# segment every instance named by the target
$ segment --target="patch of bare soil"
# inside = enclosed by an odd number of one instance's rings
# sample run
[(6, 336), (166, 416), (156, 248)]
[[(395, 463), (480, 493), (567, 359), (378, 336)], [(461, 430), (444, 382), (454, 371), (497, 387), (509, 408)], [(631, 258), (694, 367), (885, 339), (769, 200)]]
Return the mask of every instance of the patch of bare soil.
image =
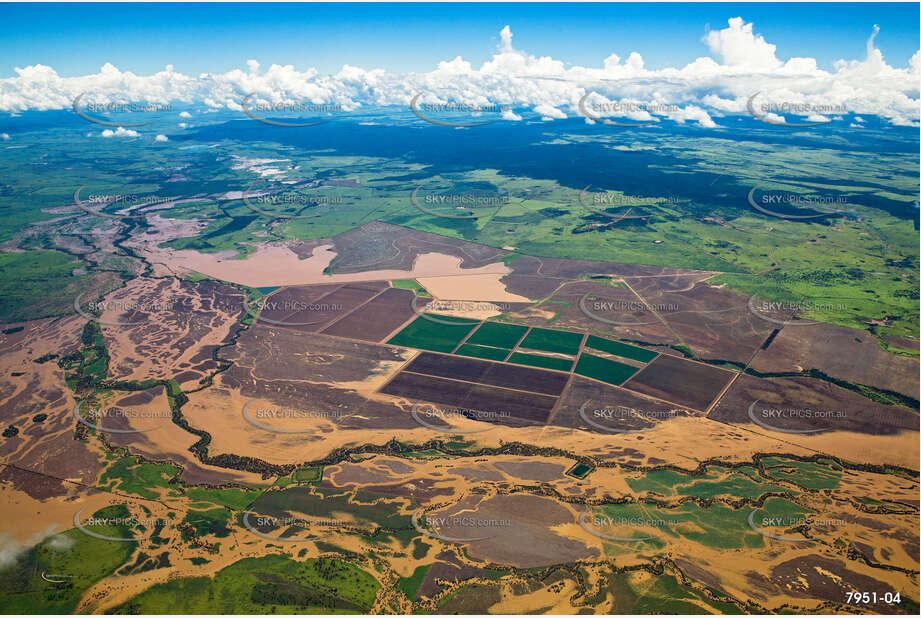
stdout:
[[(87, 483), (94, 482), (99, 470), (96, 452), (84, 442), (75, 439), (74, 434), (77, 422), (73, 412), (75, 402), (65, 382), (64, 370), (58, 367), (57, 359), (79, 348), (84, 319), (75, 316), (22, 323), (23, 330), (9, 334), (0, 334), (0, 371), (5, 377), (0, 383), (0, 415), (4, 428), (15, 434), (0, 438), (0, 460), (24, 469), (64, 479), (72, 479)], [(26, 482), (23, 487), (39, 496), (47, 491)]]
[(485, 538), (467, 543), (467, 553), (471, 558), (489, 563), (508, 564), (522, 568), (529, 568), (593, 558), (599, 553), (579, 541), (561, 536), (553, 530), (554, 526), (570, 523), (575, 516), (568, 508), (551, 499), (532, 495), (497, 495), (480, 501), (475, 499), (463, 500), (454, 506), (429, 514), (431, 518), (443, 517), (447, 523), (437, 528), (440, 535), (455, 538)]
[(388, 269), (403, 271), (413, 270), (420, 256), (431, 252), (460, 259), (459, 266), (467, 273), (501, 260), (508, 252), (488, 246), (380, 222), (371, 222), (331, 238), (337, 254), (332, 269), (334, 273), (360, 273), (364, 271)]
[(826, 431), (846, 431), (876, 435), (893, 435), (905, 431), (918, 433), (919, 421), (917, 411), (908, 408), (878, 404), (854, 392), (817, 379), (801, 377), (763, 379), (743, 374), (733, 384), (708, 417), (716, 420), (749, 424), (755, 429), (775, 428), (781, 433), (793, 434)]
[(118, 380), (177, 379), (185, 392), (199, 388), (202, 380), (219, 368), (213, 356), (218, 346), (226, 343), (243, 312), (244, 295), (233, 287), (212, 281), (189, 282), (170, 278), (155, 279), (138, 278), (100, 300), (102, 328), (110, 356), (110, 377)]
[(285, 244), (267, 243), (258, 246), (255, 251), (243, 259), (228, 252), (206, 254), (191, 250), (177, 250), (162, 248), (150, 249), (150, 259), (164, 264), (173, 272), (189, 271), (202, 273), (221, 280), (257, 287), (392, 280), (409, 278), (491, 274), (501, 276), (510, 271), (503, 263), (497, 262), (473, 268), (461, 268), (462, 258), (433, 251), (419, 255), (408, 269), (403, 270), (376, 268), (373, 264), (358, 272), (326, 274), (333, 265), (337, 255), (331, 244), (315, 247), (310, 257), (303, 260)]
[(561, 479), (566, 468), (565, 466), (549, 462), (535, 461), (531, 458), (520, 458), (519, 460), (503, 461), (496, 462), (494, 466), (513, 477), (521, 480), (546, 482)]
[(868, 332), (826, 324), (815, 324), (803, 326), (784, 326), (767, 350), (760, 351), (752, 362), (752, 367), (762, 372), (798, 371), (812, 369), (817, 369), (831, 376), (857, 383), (897, 392), (915, 399), (919, 399), (919, 358), (886, 352)]

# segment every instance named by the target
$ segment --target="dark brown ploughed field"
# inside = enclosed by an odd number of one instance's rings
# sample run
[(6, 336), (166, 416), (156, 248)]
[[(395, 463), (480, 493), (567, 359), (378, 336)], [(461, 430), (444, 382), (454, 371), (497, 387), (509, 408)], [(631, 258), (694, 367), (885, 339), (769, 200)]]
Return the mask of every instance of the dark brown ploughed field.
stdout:
[[(743, 375), (734, 384), (707, 417), (718, 421), (756, 425), (749, 415), (750, 407), (754, 416), (765, 424), (783, 431), (849, 431), (875, 435), (894, 435), (904, 431), (919, 431), (919, 419), (917, 414), (912, 408), (888, 406), (874, 402), (857, 393), (820, 380), (804, 377), (777, 378), (765, 379)], [(775, 410), (772, 416), (764, 410)]]
[(417, 257), (422, 254), (434, 252), (460, 257), (462, 269), (477, 268), (500, 260), (508, 251), (480, 244), (376, 221), (372, 221), (332, 237), (337, 256), (330, 270), (335, 274), (346, 273), (357, 273), (372, 270), (412, 270)]
[(267, 298), (260, 317), (277, 322), (282, 322), (284, 327), (310, 332), (317, 332), (330, 323), (343, 317), (360, 305), (377, 295), (387, 285), (384, 283), (359, 283), (344, 285), (320, 297), (309, 287), (283, 289)]
[[(276, 291), (264, 299), (265, 306), (258, 312), (261, 318), (277, 321), (295, 321), (285, 319), (297, 312), (284, 308), (286, 303), (299, 303), (306, 304), (315, 303), (321, 298), (341, 288), (343, 284), (324, 284), (321, 285), (286, 287)], [(300, 322), (314, 321), (312, 319), (305, 319)]]
[(424, 352), (405, 367), (405, 371), (427, 375), (481, 383), (487, 385), (557, 396), (561, 394), (568, 379), (568, 374), (531, 368), (508, 365), (482, 360)]
[[(433, 376), (402, 372), (380, 391), (392, 395), (457, 408), (481, 411), (489, 414), (481, 416), (483, 421), (492, 422), (505, 425), (540, 424), (545, 422), (557, 400), (555, 397), (451, 380)], [(529, 423), (521, 423), (522, 419)]]
[[(675, 410), (676, 406), (647, 398), (633, 392), (575, 375), (567, 391), (561, 396), (560, 405), (552, 421), (553, 426), (573, 427), (586, 431), (598, 433), (600, 429), (586, 422), (579, 413), (581, 407), (586, 404), (586, 415), (604, 427), (608, 427), (612, 433), (629, 430), (648, 429), (657, 422), (669, 422), (672, 418), (689, 416), (685, 410)], [(616, 418), (595, 418), (593, 410), (601, 408), (621, 410), (626, 409), (636, 413)]]
[(411, 304), (415, 293), (409, 290), (392, 288), (385, 291), (353, 312), (324, 329), (323, 334), (333, 335), (374, 342), (379, 342), (395, 330), (407, 320), (414, 315)]
[(701, 411), (705, 411), (728, 383), (733, 376), (732, 372), (703, 364), (661, 354), (647, 366), (632, 377), (623, 386), (632, 390)]
[(865, 331), (829, 324), (815, 324), (808, 326), (788, 326), (783, 328), (767, 349), (758, 353), (752, 361), (751, 367), (762, 372), (798, 371), (802, 368), (819, 370), (834, 377), (866, 385), (897, 392), (915, 399), (919, 398), (919, 358), (890, 353), (883, 349), (873, 337), (867, 337)]

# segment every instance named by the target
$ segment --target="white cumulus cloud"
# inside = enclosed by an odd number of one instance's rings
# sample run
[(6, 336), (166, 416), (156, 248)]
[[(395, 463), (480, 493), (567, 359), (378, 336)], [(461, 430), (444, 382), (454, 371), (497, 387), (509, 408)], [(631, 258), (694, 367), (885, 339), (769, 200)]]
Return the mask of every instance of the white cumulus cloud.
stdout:
[[(345, 65), (335, 74), (322, 74), (315, 69), (274, 64), (264, 67), (256, 60), (247, 60), (245, 68), (193, 76), (177, 73), (170, 64), (152, 75), (136, 75), (106, 63), (96, 74), (61, 78), (52, 67), (39, 64), (15, 69), (15, 76), (0, 79), (0, 111), (68, 109), (79, 94), (96, 103), (136, 102), (198, 104), (210, 110), (230, 110), (242, 113), (241, 101), (248, 96), (251, 104), (301, 103), (339, 105), (345, 114), (369, 106), (407, 106), (413, 97), (423, 92), (423, 102), (499, 105), (510, 109), (502, 116), (512, 121), (530, 116), (548, 120), (579, 116), (579, 100), (593, 94), (592, 100), (635, 103), (652, 111), (632, 113), (633, 120), (691, 122), (710, 128), (718, 126), (713, 117), (748, 115), (748, 100), (758, 92), (757, 105), (766, 107), (762, 116), (781, 122), (800, 123), (811, 117), (832, 118), (832, 122), (851, 122), (849, 114), (874, 115), (896, 125), (918, 125), (921, 49), (902, 68), (889, 65), (875, 46), (876, 28), (867, 35), (865, 59), (837, 60), (831, 70), (820, 69), (815, 59), (800, 57), (779, 58), (776, 47), (741, 17), (731, 17), (724, 28), (708, 31), (701, 42), (706, 54), (683, 66), (648, 69), (639, 51), (632, 51), (624, 58), (613, 53), (599, 54), (598, 63), (590, 66), (571, 65), (560, 59), (533, 54), (514, 48), (512, 27), (502, 27), (495, 53), (478, 67), (460, 56), (437, 62), (429, 72), (398, 74), (383, 68), (365, 68)], [(192, 115), (181, 111), (181, 120)]]
[(782, 66), (782, 62), (775, 57), (776, 46), (765, 41), (761, 35), (753, 34), (753, 23), (745, 23), (741, 16), (729, 19), (729, 28), (708, 32), (704, 38), (712, 53), (721, 57), (725, 66), (761, 70), (775, 70)]
[(126, 129), (122, 127), (119, 127), (115, 130), (105, 129), (101, 132), (101, 136), (105, 138), (120, 137), (137, 137), (140, 135), (137, 131), (130, 129)]
[(563, 119), (567, 118), (567, 115), (562, 111), (548, 104), (542, 104), (534, 107), (534, 112), (540, 114), (544, 120)]

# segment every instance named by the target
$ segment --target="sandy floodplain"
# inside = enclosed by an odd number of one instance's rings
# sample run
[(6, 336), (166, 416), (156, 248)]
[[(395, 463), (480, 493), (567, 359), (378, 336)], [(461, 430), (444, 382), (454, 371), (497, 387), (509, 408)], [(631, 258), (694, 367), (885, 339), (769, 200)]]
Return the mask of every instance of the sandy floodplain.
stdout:
[(286, 245), (274, 244), (261, 245), (245, 259), (236, 259), (236, 253), (227, 251), (210, 254), (189, 250), (173, 250), (146, 244), (142, 250), (149, 255), (151, 260), (165, 264), (173, 271), (194, 271), (226, 281), (257, 287), (280, 286), (417, 278), (426, 278), (425, 288), (433, 287), (433, 295), (439, 298), (515, 302), (531, 302), (527, 298), (507, 292), (500, 279), (511, 272), (510, 268), (499, 262), (476, 268), (461, 269), (461, 258), (435, 252), (418, 255), (411, 270), (384, 269), (364, 272), (328, 275), (323, 272), (337, 255), (332, 244), (321, 245), (315, 248), (309, 258), (301, 259)]
[[(417, 277), (418, 282), (437, 299), (446, 300), (470, 300), (504, 302), (515, 302), (532, 303), (530, 299), (507, 291), (506, 287), (495, 273), (487, 274), (474, 274), (422, 277)], [(451, 256), (443, 256), (455, 261), (459, 264), (460, 260)]]

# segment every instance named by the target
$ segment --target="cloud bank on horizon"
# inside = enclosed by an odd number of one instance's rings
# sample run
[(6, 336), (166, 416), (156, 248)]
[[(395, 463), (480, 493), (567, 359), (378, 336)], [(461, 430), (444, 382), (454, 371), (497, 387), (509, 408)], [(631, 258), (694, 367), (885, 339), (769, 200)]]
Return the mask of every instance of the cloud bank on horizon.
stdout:
[[(256, 59), (248, 61), (246, 70), (235, 69), (221, 74), (203, 73), (196, 77), (175, 72), (171, 65), (153, 75), (143, 76), (121, 71), (108, 62), (95, 74), (76, 77), (60, 77), (51, 66), (35, 65), (15, 69), (16, 77), (0, 79), (0, 111), (14, 113), (29, 110), (68, 109), (79, 94), (89, 92), (98, 103), (134, 102), (200, 104), (212, 109), (241, 110), (241, 100), (249, 94), (254, 102), (269, 104), (303, 103), (337, 105), (349, 112), (368, 106), (407, 106), (418, 93), (424, 102), (436, 104), (459, 103), (474, 106), (508, 106), (502, 117), (515, 121), (530, 114), (547, 121), (581, 115), (578, 104), (588, 94), (599, 116), (621, 116), (637, 122), (657, 122), (664, 119), (716, 128), (721, 117), (746, 113), (748, 100), (757, 92), (760, 104), (800, 106), (794, 119), (825, 123), (846, 113), (877, 116), (895, 125), (919, 126), (919, 80), (921, 76), (921, 49), (913, 55), (905, 69), (888, 65), (874, 45), (877, 27), (867, 39), (865, 60), (837, 60), (833, 73), (819, 68), (814, 58), (794, 57), (782, 62), (776, 55), (776, 47), (754, 32), (753, 24), (734, 16), (725, 29), (709, 31), (703, 38), (713, 57), (701, 57), (681, 68), (646, 69), (641, 54), (633, 51), (625, 60), (612, 53), (597, 67), (568, 66), (559, 59), (535, 56), (514, 48), (511, 27), (502, 28), (497, 52), (477, 69), (460, 57), (441, 62), (428, 73), (393, 74), (383, 69), (366, 69), (345, 65), (334, 75), (322, 75), (312, 67), (300, 72), (291, 65), (272, 65), (262, 72)], [(787, 122), (785, 116), (768, 111), (763, 117), (778, 124)]]

